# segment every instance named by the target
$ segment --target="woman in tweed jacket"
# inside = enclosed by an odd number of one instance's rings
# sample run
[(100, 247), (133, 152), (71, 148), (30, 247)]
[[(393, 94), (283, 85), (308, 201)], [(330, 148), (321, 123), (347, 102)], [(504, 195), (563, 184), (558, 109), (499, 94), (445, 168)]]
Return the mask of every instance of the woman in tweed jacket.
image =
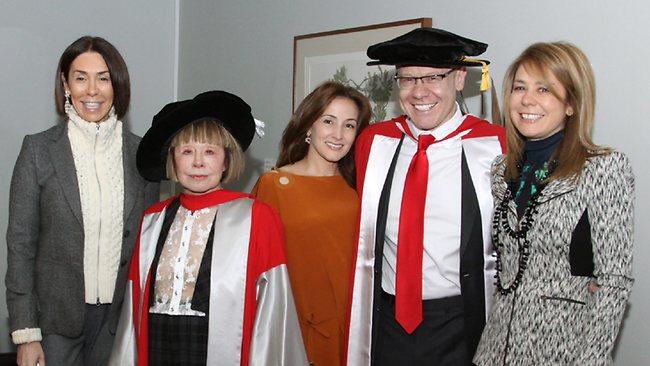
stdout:
[(496, 207), (493, 222), (493, 239), (497, 253), (497, 290), (493, 307), (474, 360), (477, 365), (612, 365), (611, 352), (617, 336), (632, 284), (632, 242), (634, 179), (628, 159), (623, 154), (595, 145), (591, 139), (595, 100), (595, 83), (589, 60), (576, 46), (560, 43), (537, 43), (527, 48), (509, 68), (504, 83), (508, 156), (499, 156), (493, 164), (493, 192)]
[(158, 198), (158, 184), (146, 181), (138, 175), (135, 159), (140, 138), (128, 131), (121, 121), (128, 109), (130, 98), (129, 74), (125, 62), (116, 48), (102, 37), (83, 36), (70, 44), (61, 56), (55, 79), (55, 98), (57, 110), (64, 121), (42, 132), (25, 137), (13, 171), (10, 191), (8, 228), (6, 237), (7, 247), (6, 297), (12, 340), (17, 347), (17, 364), (23, 366), (46, 365), (53, 366), (106, 365), (114, 338), (127, 279), (128, 268), (142, 212)]

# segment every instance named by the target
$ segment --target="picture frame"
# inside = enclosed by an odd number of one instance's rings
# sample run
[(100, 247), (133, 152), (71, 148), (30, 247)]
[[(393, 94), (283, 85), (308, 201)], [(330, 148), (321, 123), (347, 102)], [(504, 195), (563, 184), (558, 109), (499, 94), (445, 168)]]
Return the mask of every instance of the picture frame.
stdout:
[(302, 100), (321, 83), (328, 80), (335, 80), (358, 90), (370, 99), (372, 108), (372, 116), (371, 121), (379, 121), (391, 118), (401, 113), (395, 94), (393, 77), (395, 71), (393, 67), (383, 65), (367, 66), (366, 63), (370, 61), (366, 54), (367, 48), (374, 44), (392, 39), (417, 28), (432, 26), (432, 18), (416, 18), (405, 20), (364, 26), (295, 36), (294, 41), (292, 112), (294, 111)]

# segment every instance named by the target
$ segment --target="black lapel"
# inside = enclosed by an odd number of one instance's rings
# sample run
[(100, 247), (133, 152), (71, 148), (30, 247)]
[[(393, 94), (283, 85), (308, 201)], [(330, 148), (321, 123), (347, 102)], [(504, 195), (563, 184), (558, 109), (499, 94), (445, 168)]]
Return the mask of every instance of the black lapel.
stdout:
[(192, 309), (198, 311), (208, 314), (210, 301), (210, 289), (211, 267), (213, 249), (213, 245), (215, 233), (214, 229), (220, 212), (217, 211), (207, 241), (197, 276), (192, 302)]
[(375, 254), (374, 273), (373, 305), (372, 328), (372, 345), (373, 343), (371, 358), (373, 363), (376, 358), (378, 347), (377, 337), (378, 327), (379, 307), (381, 294), (382, 270), (383, 251), (385, 240), (386, 224), (392, 183), (396, 165), (405, 135), (403, 134), (393, 156), (381, 194), (379, 198), (376, 228)]
[(65, 197), (69, 204), (74, 215), (83, 227), (83, 218), (80, 199), (79, 188), (74, 160), (72, 153), (71, 146), (67, 134), (67, 125), (63, 124), (58, 135), (54, 139), (54, 143), (49, 146), (50, 158)]
[(473, 355), (477, 347), (485, 322), (485, 301), (483, 244), (482, 221), (478, 201), (469, 168), (463, 150), (461, 165), (461, 222), (460, 265), (459, 272), (465, 322), (465, 340), (469, 353)]
[(470, 171), (468, 167), (464, 150), (462, 150), (461, 157), (461, 224), (460, 247), (460, 254), (461, 262), (470, 239), (473, 228), (476, 225), (481, 225), (480, 218), (480, 213), (478, 205), (478, 201), (472, 179)]

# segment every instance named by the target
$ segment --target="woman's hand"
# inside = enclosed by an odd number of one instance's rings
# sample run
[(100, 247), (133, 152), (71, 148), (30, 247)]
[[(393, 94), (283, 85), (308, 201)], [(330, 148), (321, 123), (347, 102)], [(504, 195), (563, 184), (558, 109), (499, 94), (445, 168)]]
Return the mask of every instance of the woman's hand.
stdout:
[(32, 342), (18, 345), (17, 350), (17, 365), (22, 366), (45, 366), (44, 353), (40, 342), (36, 341), (37, 342)]
[(588, 289), (589, 291), (592, 295), (596, 293), (599, 289), (600, 287), (596, 281), (591, 281), (588, 285)]

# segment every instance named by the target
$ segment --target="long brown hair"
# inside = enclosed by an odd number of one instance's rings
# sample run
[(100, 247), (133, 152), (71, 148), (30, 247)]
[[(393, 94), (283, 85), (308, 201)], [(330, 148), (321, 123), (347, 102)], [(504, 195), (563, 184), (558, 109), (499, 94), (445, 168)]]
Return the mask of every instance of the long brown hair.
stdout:
[[(371, 109), (369, 101), (363, 94), (352, 88), (333, 81), (328, 81), (321, 84), (308, 95), (300, 104), (293, 115), (284, 131), (280, 144), (280, 154), (276, 164), (277, 168), (302, 160), (307, 154), (309, 146), (305, 141), (306, 134), (313, 124), (324, 112), (329, 105), (335, 98), (340, 97), (349, 99), (357, 106), (359, 113), (357, 123), (356, 136), (368, 126), (371, 115)], [(340, 173), (349, 185), (354, 188), (355, 184), (354, 145), (349, 152), (337, 163)]]
[[(511, 179), (517, 179), (520, 173), (517, 164), (523, 160), (523, 150), (526, 138), (518, 132), (511, 119), (510, 112), (510, 97), (513, 91), (513, 85), (516, 73), (519, 67), (525, 67), (528, 72), (539, 76), (547, 82), (550, 75), (554, 76), (566, 91), (566, 97), (564, 101), (575, 111), (571, 116), (567, 116), (564, 131), (564, 136), (554, 156), (557, 161), (557, 165), (548, 181), (563, 178), (578, 177), (587, 159), (593, 156), (608, 153), (610, 149), (596, 145), (592, 140), (592, 134), (595, 106), (595, 78), (587, 56), (575, 45), (565, 42), (554, 42), (552, 43), (535, 43), (525, 49), (522, 53), (509, 67), (504, 78), (504, 109), (506, 133), (507, 154), (506, 165), (506, 178)], [(560, 98), (560, 93), (551, 85), (550, 90), (556, 97)]]

